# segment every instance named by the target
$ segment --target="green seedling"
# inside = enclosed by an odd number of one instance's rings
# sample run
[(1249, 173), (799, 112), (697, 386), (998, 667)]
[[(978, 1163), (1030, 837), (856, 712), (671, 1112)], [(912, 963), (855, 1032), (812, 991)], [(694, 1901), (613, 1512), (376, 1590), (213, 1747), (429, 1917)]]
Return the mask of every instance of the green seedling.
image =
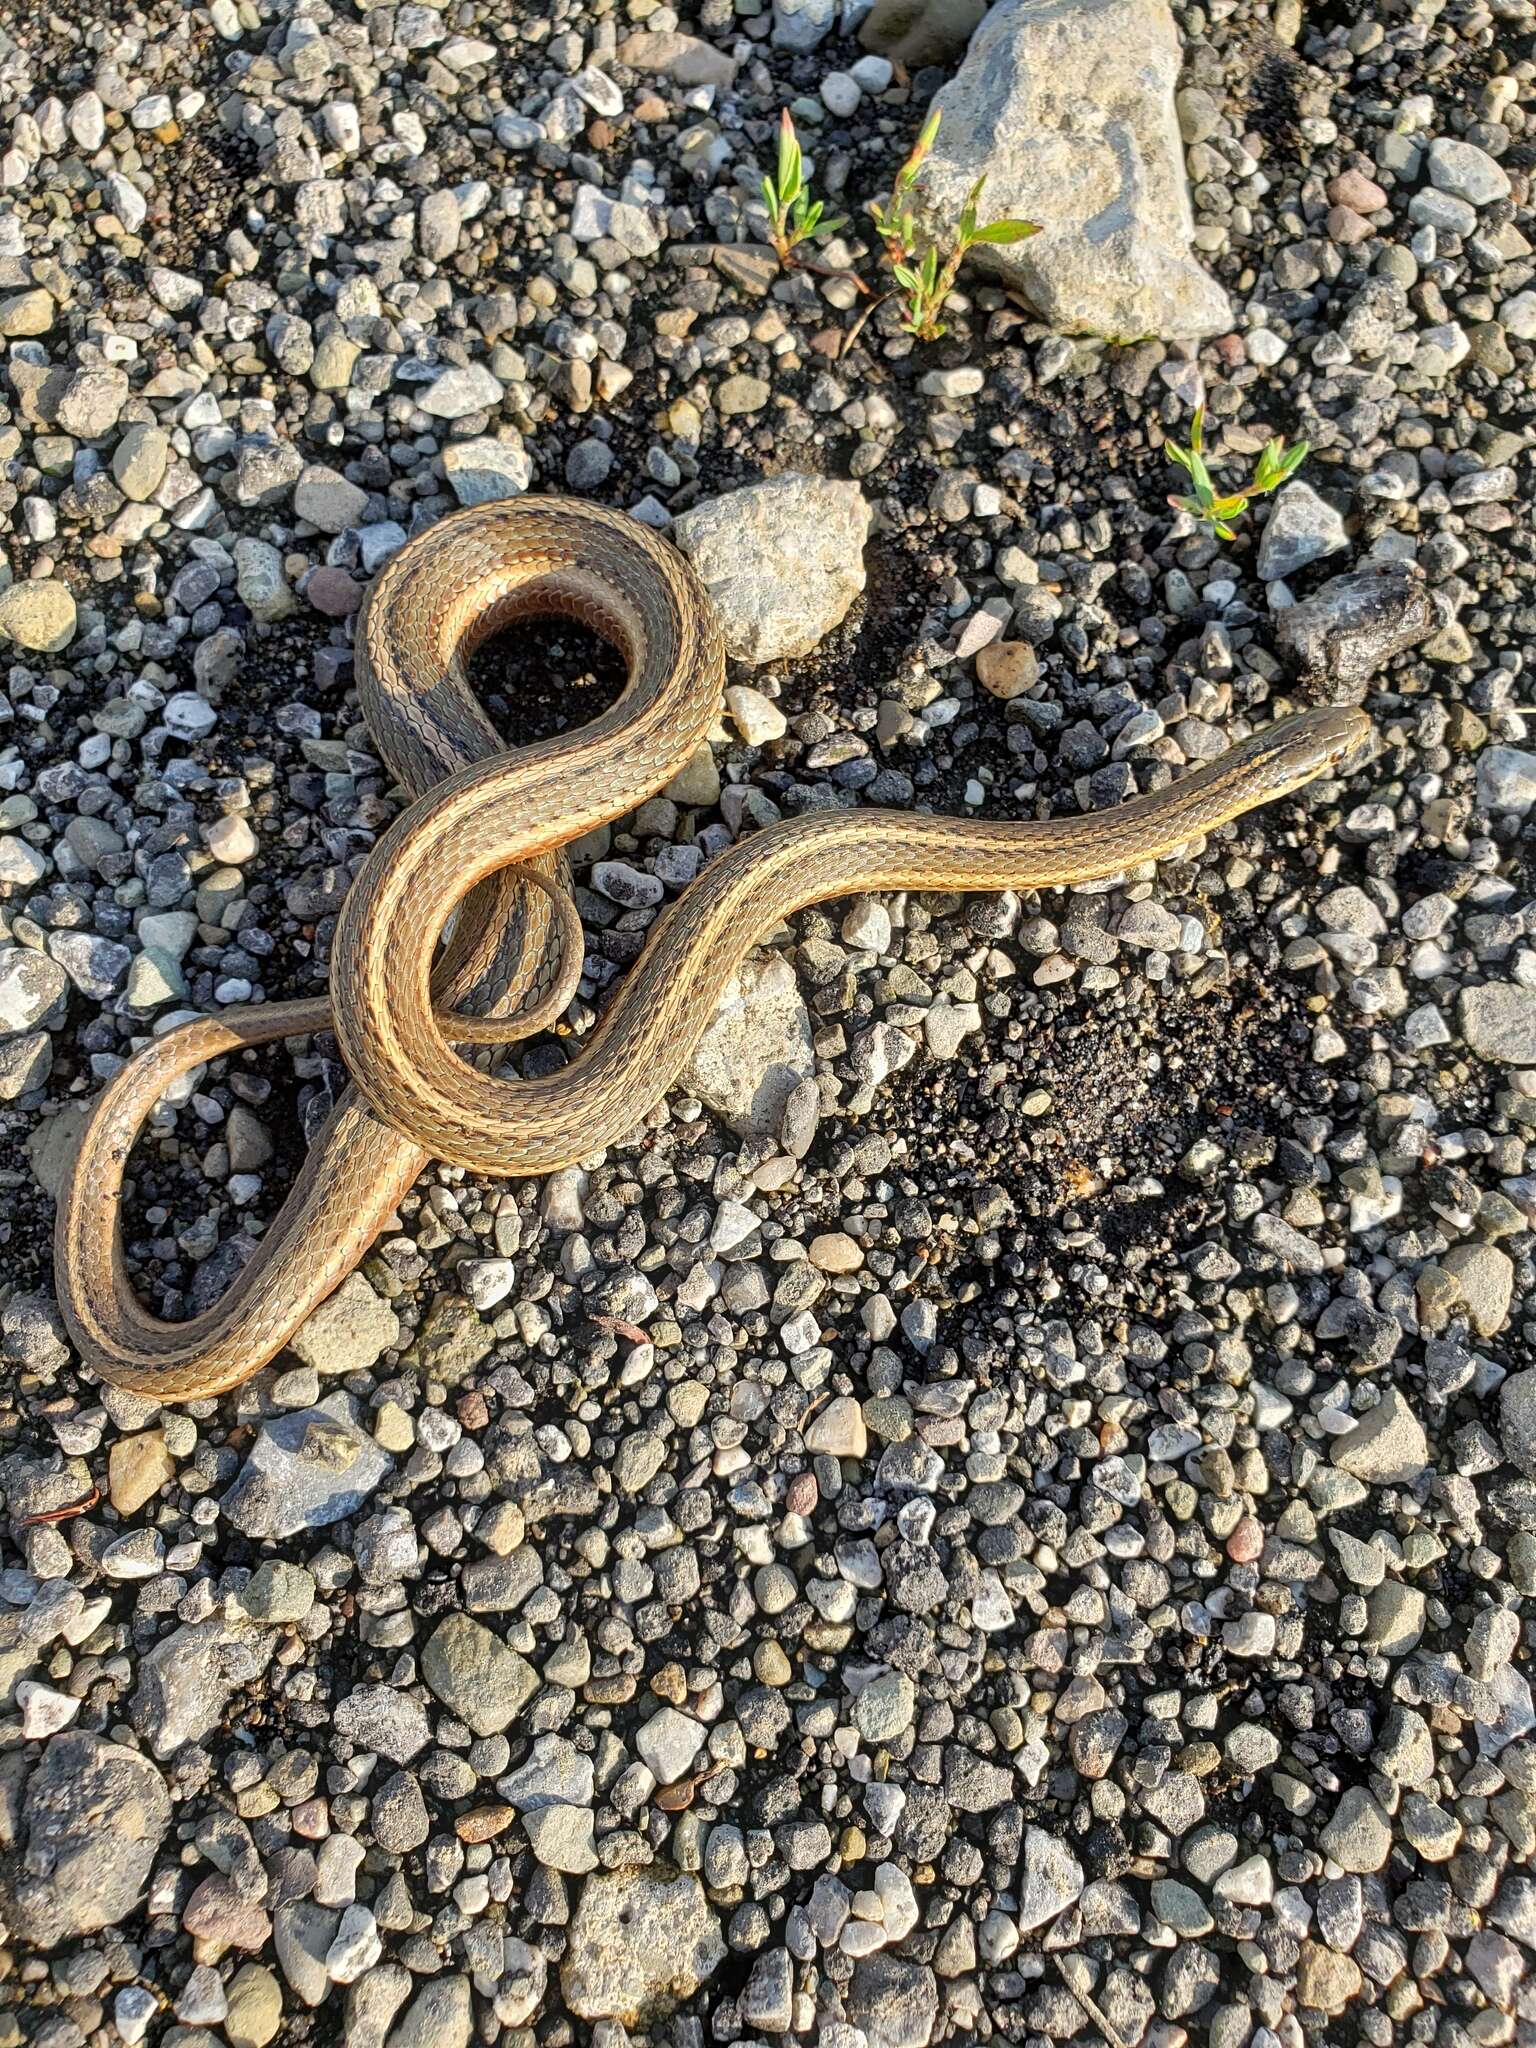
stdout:
[(966, 255), (976, 246), (1013, 244), (1039, 232), (1039, 224), (1020, 219), (1003, 219), (982, 225), (977, 212), (985, 181), (985, 173), (971, 186), (947, 256), (932, 244), (922, 248), (910, 200), (939, 129), (941, 114), (937, 109), (929, 117), (895, 179), (889, 204), (872, 206), (871, 215), (894, 280), (905, 296), (901, 328), (918, 339), (934, 341), (946, 332), (941, 311)]
[(843, 217), (827, 218), (823, 202), (811, 199), (804, 180), (802, 152), (790, 113), (786, 107), (781, 116), (776, 174), (761, 179), (761, 192), (769, 217), (769, 240), (782, 266), (794, 267), (796, 250), (801, 244), (832, 234), (847, 223)]
[(1202, 403), (1193, 416), (1188, 447), (1169, 440), (1165, 447), (1169, 458), (1188, 473), (1194, 485), (1193, 494), (1169, 494), (1169, 504), (1190, 514), (1204, 532), (1228, 541), (1237, 537), (1231, 522), (1245, 513), (1252, 498), (1272, 493), (1294, 475), (1309, 454), (1309, 444), (1302, 440), (1288, 449), (1279, 435), (1269, 440), (1261, 452), (1250, 482), (1234, 493), (1217, 494), (1204, 455), (1204, 430), (1205, 408)]

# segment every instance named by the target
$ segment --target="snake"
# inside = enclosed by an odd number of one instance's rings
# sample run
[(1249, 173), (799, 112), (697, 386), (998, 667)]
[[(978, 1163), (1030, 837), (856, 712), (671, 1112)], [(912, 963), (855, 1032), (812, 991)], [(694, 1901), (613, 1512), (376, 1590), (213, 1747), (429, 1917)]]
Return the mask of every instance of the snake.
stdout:
[[(559, 1019), (583, 972), (583, 941), (566, 849), (664, 790), (705, 744), (721, 712), (726, 641), (712, 600), (686, 556), (667, 538), (631, 516), (568, 497), (531, 495), (458, 509), (410, 539), (377, 574), (357, 618), (356, 681), (364, 719), (383, 763), (409, 799), (364, 858), (336, 913), (326, 996), (241, 1005), (173, 1024), (129, 1054), (92, 1105), (56, 1206), (55, 1291), (80, 1359), (106, 1383), (163, 1403), (213, 1398), (269, 1363), (357, 1268), (432, 1160), (495, 1176), (540, 1176), (590, 1160), (637, 1130), (676, 1080), (750, 950), (807, 905), (864, 892), (1033, 890), (1105, 880), (1170, 854), (1338, 766), (1370, 732), (1363, 711), (1326, 705), (1293, 713), (1163, 786), (1107, 809), (1010, 822), (852, 804), (808, 810), (735, 837), (661, 913), (593, 1029), (566, 1037), (567, 1063), (529, 1076), (497, 1071), (503, 1047)], [(282, 1204), (221, 1297), (182, 1321), (146, 1309), (124, 1262), (122, 1212), (132, 1147), (160, 1103), (216, 1058), (332, 1031), (350, 1076)], [(470, 687), (469, 660), (479, 645), (534, 618), (576, 620), (614, 647), (625, 673), (617, 699), (588, 724), (509, 750)]]

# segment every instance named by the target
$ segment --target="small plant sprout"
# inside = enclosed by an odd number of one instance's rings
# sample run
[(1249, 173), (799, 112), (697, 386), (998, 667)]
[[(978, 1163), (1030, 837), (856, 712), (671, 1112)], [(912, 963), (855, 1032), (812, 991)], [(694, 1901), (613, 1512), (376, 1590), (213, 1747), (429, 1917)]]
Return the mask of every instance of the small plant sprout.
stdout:
[(843, 218), (824, 219), (824, 203), (812, 200), (805, 186), (801, 148), (788, 107), (781, 114), (776, 175), (763, 177), (760, 190), (769, 216), (769, 240), (781, 264), (788, 268), (796, 263), (794, 252), (800, 244), (831, 234), (847, 223)]
[(884, 244), (887, 260), (893, 264), (905, 260), (915, 245), (916, 227), (908, 202), (939, 129), (942, 111), (935, 109), (930, 115), (894, 181), (890, 202), (886, 207), (875, 201), (870, 208), (871, 218)]
[(895, 179), (889, 204), (872, 206), (871, 214), (893, 276), (905, 296), (902, 329), (920, 340), (935, 341), (947, 331), (941, 313), (962, 262), (973, 247), (1016, 243), (1038, 232), (1038, 224), (1020, 219), (1004, 219), (982, 225), (977, 214), (986, 174), (979, 177), (969, 191), (947, 257), (933, 244), (921, 249), (915, 220), (909, 202), (939, 129), (940, 113), (937, 109), (929, 117)]
[(1204, 457), (1204, 403), (1194, 412), (1187, 448), (1171, 440), (1166, 445), (1167, 456), (1188, 473), (1194, 484), (1193, 494), (1170, 494), (1168, 502), (1177, 509), (1189, 512), (1203, 531), (1229, 541), (1236, 537), (1231, 522), (1245, 513), (1252, 499), (1275, 491), (1297, 472), (1309, 453), (1309, 444), (1302, 440), (1288, 449), (1280, 436), (1272, 437), (1262, 450), (1250, 482), (1234, 493), (1218, 495)]

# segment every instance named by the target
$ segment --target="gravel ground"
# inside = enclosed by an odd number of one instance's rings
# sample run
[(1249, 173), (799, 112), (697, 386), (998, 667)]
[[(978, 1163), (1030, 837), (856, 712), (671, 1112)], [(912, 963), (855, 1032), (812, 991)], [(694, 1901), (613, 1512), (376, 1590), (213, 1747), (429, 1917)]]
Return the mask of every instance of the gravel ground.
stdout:
[[(1535, 2039), (1536, 1137), (1532, 436), (1536, 407), (1536, 10), (1529, 0), (1219, 0), (1176, 7), (1064, 0), (1102, 71), (1008, 70), (1034, 0), (979, 6), (771, 0), (156, 5), (68, 16), (15, 0), (0, 11), (0, 718), (0, 1507), (0, 2044), (398, 2048), (812, 2040), (837, 2048), (976, 2042), (1489, 2048)], [(50, 1291), (51, 1199), (91, 1096), (139, 1040), (190, 1012), (317, 991), (346, 881), (398, 806), (352, 695), (352, 618), (372, 572), (455, 504), (533, 489), (585, 494), (671, 531), (715, 590), (733, 654), (727, 715), (674, 785), (577, 850), (587, 972), (563, 1034), (518, 1053), (525, 1073), (556, 1065), (705, 858), (776, 816), (869, 803), (1022, 818), (1119, 803), (1301, 702), (1364, 701), (1376, 725), (1370, 756), (1158, 868), (1079, 892), (831, 903), (773, 935), (667, 1103), (610, 1153), (537, 1184), (431, 1172), (364, 1265), (270, 1369), (224, 1400), (172, 1410), (101, 1387), (70, 1352)], [(214, 1300), (259, 1236), (343, 1078), (324, 1039), (194, 1075), (141, 1141), (126, 1240), (140, 1291), (172, 1317)], [(954, 165), (982, 149), (997, 211), (1055, 187), (1030, 272), (963, 270), (942, 340), (917, 344), (838, 271), (876, 269), (868, 219), (941, 86)], [(617, 687), (608, 650), (555, 625), (484, 651), (475, 682), (514, 740), (581, 721)], [(1203, 393), (1220, 477), (1234, 480), (1271, 432), (1312, 443), (1303, 476), (1223, 543), (1168, 508), (1168, 458)], [(814, 270), (778, 271), (755, 192), (786, 103), (843, 228)], [(1072, 155), (1138, 66), (1143, 190), (1101, 207)], [(978, 112), (1000, 83), (1046, 95), (1013, 129)]]

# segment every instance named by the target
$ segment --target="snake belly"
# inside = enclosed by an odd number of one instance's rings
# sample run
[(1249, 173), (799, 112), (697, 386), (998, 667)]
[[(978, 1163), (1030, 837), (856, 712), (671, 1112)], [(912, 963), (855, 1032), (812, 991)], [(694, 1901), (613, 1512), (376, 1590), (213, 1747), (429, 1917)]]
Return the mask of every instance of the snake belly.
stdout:
[[(413, 800), (377, 842), (343, 901), (331, 950), (329, 998), (244, 1007), (175, 1027), (134, 1054), (97, 1099), (59, 1199), (55, 1235), (55, 1284), (67, 1328), (85, 1364), (110, 1383), (155, 1399), (181, 1401), (221, 1394), (259, 1370), (358, 1265), (430, 1159), (499, 1175), (537, 1175), (590, 1156), (634, 1129), (676, 1079), (746, 952), (790, 913), (827, 897), (878, 889), (994, 890), (1096, 881), (1169, 853), (1337, 765), (1370, 731), (1358, 710), (1307, 711), (1256, 734), (1170, 786), (1104, 813), (1011, 824), (861, 808), (817, 813), (771, 826), (720, 853), (657, 922), (601, 1021), (562, 1070), (531, 1080), (487, 1073), (490, 1047), (544, 1027), (569, 999), (582, 961), (563, 848), (627, 813), (670, 781), (702, 744), (719, 712), (725, 664), (719, 620), (689, 563), (656, 533), (622, 514), (553, 496), (499, 502), (458, 512), (407, 544), (378, 576), (359, 618), (358, 675), (363, 712), (378, 750)], [(121, 1215), (130, 1151), (144, 1123), (170, 1088), (214, 1057), (333, 1028), (353, 1081), (314, 1142), (294, 1186), (225, 1295), (188, 1321), (168, 1322), (144, 1309), (123, 1263)], [(555, 615), (583, 622), (617, 649), (627, 678), (615, 704), (581, 729), (508, 753), (469, 687), (465, 665), (478, 644), (522, 620)]]

